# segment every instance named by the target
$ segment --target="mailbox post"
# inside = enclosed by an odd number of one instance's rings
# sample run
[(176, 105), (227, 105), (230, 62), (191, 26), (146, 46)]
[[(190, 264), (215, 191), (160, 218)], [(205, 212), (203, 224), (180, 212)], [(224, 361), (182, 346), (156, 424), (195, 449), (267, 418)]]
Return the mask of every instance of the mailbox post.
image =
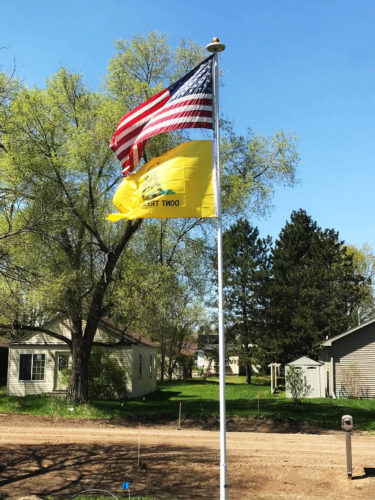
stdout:
[(353, 419), (351, 415), (344, 415), (343, 417), (342, 415), (341, 425), (342, 429), (346, 431), (346, 447), (347, 467), (347, 471), (348, 479), (352, 479), (352, 460), (351, 437), (351, 432), (353, 428)]

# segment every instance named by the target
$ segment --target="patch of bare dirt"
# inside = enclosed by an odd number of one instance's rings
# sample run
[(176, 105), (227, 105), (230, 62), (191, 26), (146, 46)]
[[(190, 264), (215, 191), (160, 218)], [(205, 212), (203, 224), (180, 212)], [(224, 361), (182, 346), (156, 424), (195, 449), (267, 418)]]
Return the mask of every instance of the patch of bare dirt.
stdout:
[[(178, 426), (178, 421), (174, 417), (166, 416), (138, 416), (134, 418), (122, 419), (118, 418), (112, 419), (89, 419), (61, 417), (49, 417), (35, 416), (23, 414), (13, 414), (0, 413), (0, 426), (19, 426), (28, 427), (38, 425), (56, 426), (67, 425), (71, 427), (86, 427), (92, 425), (98, 427), (132, 427), (137, 426), (139, 422), (143, 427), (171, 428), (176, 429)], [(324, 429), (312, 424), (290, 420), (286, 420), (264, 417), (229, 417), (227, 420), (227, 431), (232, 432), (251, 432), (296, 433), (330, 434), (342, 431), (335, 431)], [(183, 428), (207, 430), (219, 430), (219, 417), (204, 416), (192, 416), (186, 417), (181, 420), (181, 425)]]
[[(42, 498), (67, 499), (84, 490), (93, 489), (107, 490), (119, 498), (127, 498), (129, 494), (120, 487), (125, 480), (130, 482), (131, 496), (141, 495), (156, 498), (181, 499), (219, 499), (219, 434), (216, 428), (218, 422), (207, 422), (213, 430), (203, 430), (191, 422), (184, 422), (180, 431), (173, 421), (157, 427), (154, 423), (141, 424), (140, 446), (140, 467), (138, 463), (139, 432), (136, 424), (118, 425), (114, 423), (65, 419), (46, 420), (40, 417), (1, 414), (0, 419), (0, 499), (12, 499), (34, 495)], [(366, 499), (375, 498), (375, 437), (368, 435), (353, 435), (353, 480), (348, 480), (346, 473), (345, 436), (342, 432), (311, 434), (312, 429), (288, 430), (287, 423), (282, 433), (258, 432), (261, 424), (269, 431), (280, 422), (248, 422), (248, 431), (236, 432), (236, 426), (244, 427), (244, 423), (231, 418), (228, 423), (227, 454), (228, 498), (233, 499)]]

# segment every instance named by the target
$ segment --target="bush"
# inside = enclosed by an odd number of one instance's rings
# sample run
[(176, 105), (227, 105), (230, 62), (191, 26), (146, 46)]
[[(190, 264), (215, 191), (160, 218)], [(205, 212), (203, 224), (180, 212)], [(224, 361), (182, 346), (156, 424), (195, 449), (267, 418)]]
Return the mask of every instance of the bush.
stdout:
[(127, 396), (126, 383), (126, 372), (120, 365), (117, 360), (111, 357), (109, 352), (105, 350), (94, 350), (90, 356), (89, 371), (89, 400), (102, 399), (123, 399)]
[(291, 364), (286, 372), (285, 378), (286, 386), (286, 390), (290, 392), (294, 402), (301, 402), (311, 393), (312, 387), (309, 385), (307, 383), (306, 377), (303, 375), (302, 370), (292, 365)]
[[(92, 351), (89, 362), (89, 400), (106, 400), (123, 399), (127, 397), (126, 380), (127, 377), (126, 372), (116, 359), (111, 357), (109, 352), (105, 349), (97, 349)], [(70, 368), (63, 370), (63, 382), (68, 385), (71, 372)]]
[(368, 397), (368, 387), (363, 384), (363, 379), (361, 371), (358, 366), (356, 362), (351, 362), (348, 367), (341, 369), (341, 377), (343, 385), (340, 388), (345, 395), (344, 397), (355, 398), (364, 398)]

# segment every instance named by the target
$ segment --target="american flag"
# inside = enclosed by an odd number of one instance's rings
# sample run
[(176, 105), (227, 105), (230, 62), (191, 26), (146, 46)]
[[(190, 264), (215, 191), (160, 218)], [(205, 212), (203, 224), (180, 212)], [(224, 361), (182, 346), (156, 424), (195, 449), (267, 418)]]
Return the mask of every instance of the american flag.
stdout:
[(116, 154), (122, 166), (123, 175), (128, 175), (137, 167), (148, 138), (169, 131), (188, 128), (213, 128), (212, 111), (212, 62), (213, 56), (210, 56), (182, 78), (143, 103), (121, 118), (111, 142), (110, 147)]

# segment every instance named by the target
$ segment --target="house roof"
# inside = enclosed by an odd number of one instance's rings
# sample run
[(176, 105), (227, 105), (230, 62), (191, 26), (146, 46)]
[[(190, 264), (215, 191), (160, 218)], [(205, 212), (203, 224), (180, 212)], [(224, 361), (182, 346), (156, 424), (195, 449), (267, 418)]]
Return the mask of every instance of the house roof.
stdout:
[(331, 346), (333, 342), (334, 342), (348, 335), (358, 331), (359, 330), (375, 322), (375, 319), (373, 319), (369, 321), (351, 329), (341, 334), (335, 336), (329, 339), (328, 339), (322, 343), (322, 346)]
[(109, 328), (118, 336), (122, 336), (126, 344), (126, 341), (131, 344), (140, 344), (151, 347), (159, 347), (159, 343), (150, 340), (128, 329), (122, 325), (114, 322), (108, 318), (104, 318), (98, 323), (105, 327)]
[(187, 356), (195, 356), (195, 355), (197, 351), (197, 345), (195, 344), (191, 344), (188, 342), (183, 342), (183, 344), (180, 351), (181, 354)]
[[(143, 346), (158, 348), (159, 344), (139, 335), (132, 331), (121, 325), (117, 324), (108, 318), (106, 318), (99, 321), (99, 325), (106, 330), (112, 335), (118, 339), (118, 345), (145, 345)], [(27, 332), (28, 333), (23, 332), (19, 337), (9, 343), (10, 345), (17, 344), (21, 342), (23, 338), (27, 337), (31, 334), (39, 333), (37, 331)], [(45, 327), (53, 323), (53, 321), (49, 321), (43, 326)], [(56, 318), (61, 320), (63, 318)], [(53, 331), (53, 328), (49, 328)], [(47, 333), (45, 335), (49, 336)], [(43, 341), (43, 345), (45, 344)]]
[(310, 358), (306, 356), (305, 356), (298, 358), (298, 359), (287, 364), (287, 366), (321, 366), (323, 363), (313, 360)]

